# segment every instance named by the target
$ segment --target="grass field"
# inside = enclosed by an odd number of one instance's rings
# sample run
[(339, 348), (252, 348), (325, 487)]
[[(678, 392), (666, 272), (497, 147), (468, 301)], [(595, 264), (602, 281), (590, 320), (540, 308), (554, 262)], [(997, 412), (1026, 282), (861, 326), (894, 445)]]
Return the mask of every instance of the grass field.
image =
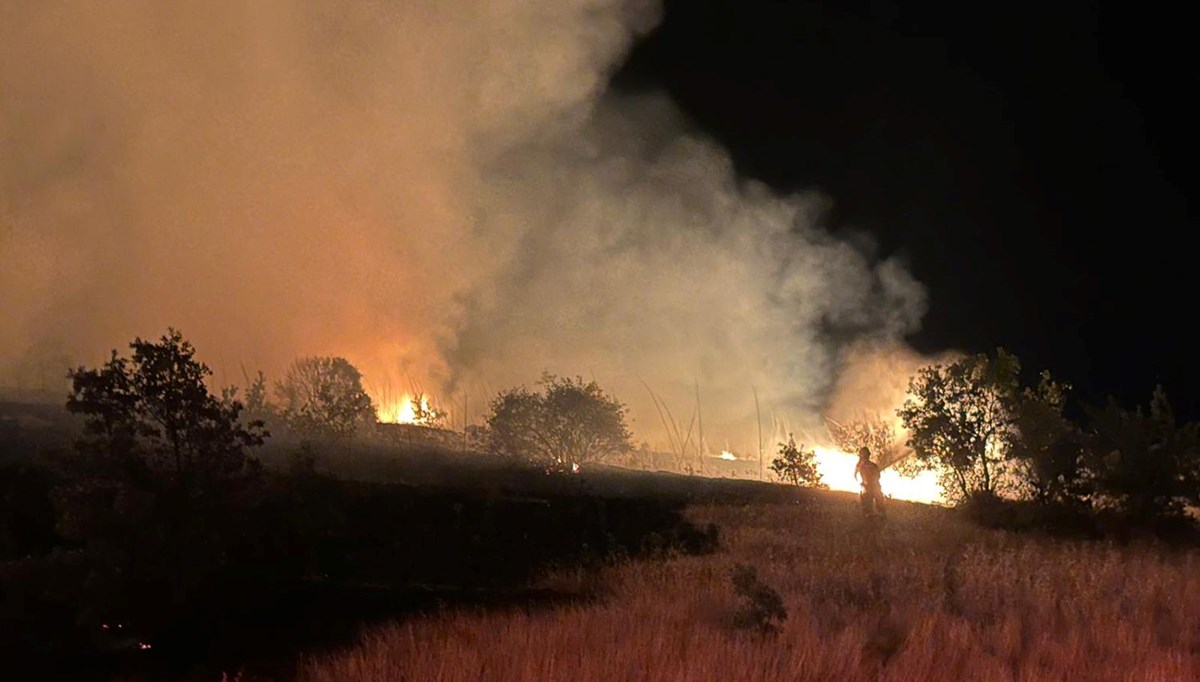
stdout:
[[(300, 669), (303, 682), (377, 682), (407, 680), (1183, 680), (1200, 679), (1200, 555), (1194, 550), (1067, 541), (978, 529), (947, 510), (895, 503), (887, 525), (872, 532), (848, 495), (820, 492), (797, 502), (693, 506), (686, 513), (695, 524), (715, 523), (720, 529), (720, 549), (711, 554), (616, 562), (597, 573), (561, 570), (542, 579), (546, 586), (599, 598), (547, 609), (449, 610), (367, 630), (356, 647), (308, 659)], [(731, 574), (737, 564), (753, 565), (762, 581), (780, 594), (788, 615), (774, 635), (738, 626), (747, 603), (734, 592)]]
[[(1200, 680), (1200, 549), (1076, 540), (979, 528), (954, 510), (895, 502), (884, 527), (867, 525), (850, 494), (796, 489), (744, 480), (724, 480), (600, 467), (567, 478), (468, 454), (366, 444), (349, 453), (320, 453), (332, 477), (311, 492), (340, 519), (328, 541), (313, 546), (320, 570), (338, 572), (316, 597), (300, 600), (287, 591), (281, 608), (261, 609), (245, 622), (222, 620), (201, 638), (156, 639), (153, 651), (133, 654), (134, 663), (91, 679), (218, 681), (221, 670), (247, 669), (242, 681), (355, 682), (451, 680)], [(748, 600), (736, 592), (732, 576), (738, 566), (750, 566), (787, 611), (774, 633), (746, 627)], [(62, 444), (64, 429), (37, 429), (9, 420), (0, 435), (9, 456)], [(292, 450), (278, 445), (261, 453), (269, 467), (286, 470)], [(710, 525), (718, 528), (716, 550), (707, 551)], [(355, 644), (354, 627), (370, 624)]]

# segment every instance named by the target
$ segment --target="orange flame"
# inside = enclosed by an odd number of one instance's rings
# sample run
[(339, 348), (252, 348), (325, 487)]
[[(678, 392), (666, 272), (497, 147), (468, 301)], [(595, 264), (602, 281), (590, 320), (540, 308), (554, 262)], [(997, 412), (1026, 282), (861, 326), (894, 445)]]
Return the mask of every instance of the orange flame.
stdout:
[(429, 409), (427, 396), (421, 395), (418, 401), (414, 401), (411, 395), (405, 394), (398, 400), (378, 403), (377, 416), (380, 422), (386, 423), (409, 424), (415, 423), (418, 405), (425, 410)]
[[(939, 504), (944, 501), (943, 493), (936, 471), (924, 471), (914, 477), (905, 476), (892, 469), (884, 469), (880, 476), (880, 485), (885, 495), (895, 499), (926, 503)], [(861, 486), (854, 476), (857, 456), (832, 448), (814, 447), (817, 468), (822, 477), (822, 482), (834, 490), (860, 492)]]

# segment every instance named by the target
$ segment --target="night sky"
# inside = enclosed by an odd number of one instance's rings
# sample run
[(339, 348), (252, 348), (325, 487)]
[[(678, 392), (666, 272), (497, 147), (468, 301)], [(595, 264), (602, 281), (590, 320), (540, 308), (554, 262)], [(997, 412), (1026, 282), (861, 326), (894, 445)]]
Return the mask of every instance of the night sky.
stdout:
[(728, 146), (742, 175), (759, 179), (782, 192), (822, 189), (835, 201), (829, 227), (841, 234), (873, 234), (882, 256), (900, 254), (928, 290), (930, 307), (922, 330), (908, 340), (922, 353), (953, 349), (977, 352), (1003, 346), (1021, 357), (1030, 381), (1043, 367), (1075, 386), (1079, 402), (1100, 403), (1110, 394), (1127, 406), (1147, 403), (1154, 384), (1162, 383), (1183, 417), (1200, 418), (1200, 374), (1191, 327), (1197, 310), (1195, 252), (1189, 246), (1196, 215), (1196, 189), (1183, 179), (1196, 148), (1197, 78), (1184, 9), (1134, 14), (1129, 10), (1074, 3), (933, 3), (921, 8), (887, 3), (766, 2), (762, 0), (672, 0), (659, 28), (639, 44), (614, 83), (619, 90), (666, 89), (700, 128)]

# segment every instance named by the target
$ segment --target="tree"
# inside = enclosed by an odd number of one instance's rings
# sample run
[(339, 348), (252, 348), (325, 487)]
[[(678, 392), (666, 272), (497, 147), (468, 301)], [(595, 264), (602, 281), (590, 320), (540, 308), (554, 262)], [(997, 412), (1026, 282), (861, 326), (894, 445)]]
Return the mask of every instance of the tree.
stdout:
[(1039, 503), (1081, 507), (1088, 489), (1084, 479), (1082, 434), (1063, 414), (1066, 398), (1071, 386), (1054, 381), (1048, 372), (1042, 371), (1037, 388), (1025, 388), (1016, 404), (1013, 436), (1010, 443), (1009, 457), (1017, 468), (1017, 473), (1029, 496)]
[(608, 395), (595, 381), (585, 382), (579, 377), (573, 380), (546, 374), (540, 382), (544, 392), (533, 392), (522, 386), (503, 391), (492, 401), (489, 414), (485, 419), (485, 443), (489, 451), (502, 456), (537, 462), (556, 469), (567, 469), (633, 449), (631, 433), (626, 423), (627, 408), (618, 400)]
[[(72, 386), (66, 408), (84, 417), (84, 433), (76, 445), (77, 456), (66, 461), (65, 480), (54, 493), (59, 529), (65, 539), (81, 544), (92, 563), (88, 585), (95, 590), (80, 602), (104, 610), (117, 603), (178, 604), (194, 586), (225, 563), (229, 547), (237, 541), (240, 515), (256, 498), (259, 466), (246, 450), (262, 444), (266, 434), (260, 422), (241, 423), (242, 406), (231, 389), (214, 396), (205, 384), (212, 371), (195, 358), (195, 348), (173, 328), (157, 342), (133, 340), (131, 357), (119, 357), (115, 349), (106, 364), (92, 369), (81, 367), (68, 372)], [(155, 592), (162, 585), (167, 593)]]
[(413, 423), (417, 425), (432, 428), (442, 428), (446, 421), (448, 414), (446, 410), (433, 405), (427, 395), (419, 392), (412, 400), (413, 414)]
[(253, 379), (243, 373), (247, 383), (244, 402), (246, 413), (256, 418), (260, 418), (269, 415), (271, 407), (268, 401), (267, 388), (267, 382), (264, 374), (260, 369)]
[(816, 464), (814, 450), (805, 450), (803, 446), (797, 447), (793, 436), (789, 434), (788, 443), (780, 443), (778, 455), (769, 468), (782, 480), (793, 485), (811, 487), (826, 488)]
[(295, 432), (306, 437), (339, 439), (351, 436), (362, 426), (375, 423), (375, 407), (363, 387), (361, 373), (346, 359), (339, 357), (304, 357), (293, 362), (276, 386), (276, 394), (282, 409), (281, 414), (286, 424)]
[(896, 432), (894, 426), (879, 415), (873, 417), (863, 416), (862, 418), (843, 422), (827, 419), (827, 426), (835, 445), (844, 452), (857, 454), (862, 447), (869, 448), (875, 461), (881, 469), (890, 466), (898, 460), (900, 455), (896, 446)]
[(1123, 409), (1111, 400), (1104, 410), (1090, 410), (1088, 464), (1099, 503), (1115, 510), (1129, 521), (1145, 524), (1184, 517), (1186, 506), (1200, 504), (1200, 427), (1194, 424), (1179, 425), (1163, 388), (1157, 385), (1150, 402), (1148, 413), (1139, 408), (1131, 412)]
[(910, 434), (908, 444), (921, 462), (941, 468), (948, 481), (943, 481), (944, 488), (964, 500), (977, 493), (994, 495), (1005, 471), (1005, 455), (1012, 433), (1018, 389), (1019, 359), (1000, 348), (993, 359), (985, 354), (974, 355), (948, 364), (937, 364), (922, 368), (909, 382), (909, 397), (897, 412)]
[(111, 473), (128, 473), (139, 467), (183, 483), (202, 478), (218, 478), (238, 475), (248, 466), (247, 448), (261, 445), (266, 434), (260, 421), (243, 424), (238, 420), (243, 407), (232, 390), (218, 397), (209, 392), (206, 382), (212, 370), (195, 359), (195, 348), (172, 328), (156, 343), (136, 338), (130, 345), (133, 351), (131, 358), (119, 357), (114, 349), (109, 361), (97, 369), (76, 368), (68, 373), (73, 386), (66, 405), (69, 411), (84, 415), (84, 437), (76, 446), (90, 461)]

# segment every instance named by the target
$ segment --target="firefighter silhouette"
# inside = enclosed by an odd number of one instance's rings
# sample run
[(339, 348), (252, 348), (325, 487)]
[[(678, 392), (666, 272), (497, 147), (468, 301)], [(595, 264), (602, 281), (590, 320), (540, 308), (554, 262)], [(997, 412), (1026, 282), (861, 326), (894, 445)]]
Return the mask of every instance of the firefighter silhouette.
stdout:
[(862, 487), (860, 499), (864, 513), (870, 516), (885, 516), (884, 504), (885, 500), (880, 484), (880, 470), (877, 464), (871, 461), (871, 454), (869, 448), (864, 446), (859, 451), (859, 459), (855, 469), (855, 477), (860, 483)]

